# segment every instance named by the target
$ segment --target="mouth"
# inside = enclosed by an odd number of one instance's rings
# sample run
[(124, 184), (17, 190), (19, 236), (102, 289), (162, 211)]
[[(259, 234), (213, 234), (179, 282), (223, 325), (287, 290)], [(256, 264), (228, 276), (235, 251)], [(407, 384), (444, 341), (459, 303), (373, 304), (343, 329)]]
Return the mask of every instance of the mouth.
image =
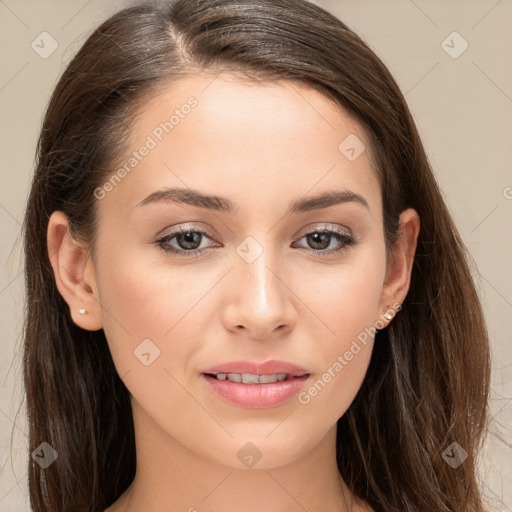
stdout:
[(299, 392), (311, 375), (309, 371), (292, 364), (279, 361), (268, 361), (264, 363), (247, 362), (234, 362), (207, 369), (201, 373), (201, 377), (213, 394), (231, 405), (251, 409), (264, 409), (278, 406), (287, 401)]
[(206, 376), (220, 381), (227, 381), (246, 384), (266, 384), (286, 381), (307, 376), (310, 374), (306, 372), (305, 373), (298, 375), (284, 373), (274, 374), (263, 374), (261, 375), (249, 373), (205, 373)]
[(247, 409), (269, 409), (283, 404), (299, 393), (309, 378), (309, 373), (299, 376), (287, 374), (253, 374), (223, 373), (215, 374), (207, 373), (202, 375), (203, 380), (214, 395), (223, 401), (235, 406)]

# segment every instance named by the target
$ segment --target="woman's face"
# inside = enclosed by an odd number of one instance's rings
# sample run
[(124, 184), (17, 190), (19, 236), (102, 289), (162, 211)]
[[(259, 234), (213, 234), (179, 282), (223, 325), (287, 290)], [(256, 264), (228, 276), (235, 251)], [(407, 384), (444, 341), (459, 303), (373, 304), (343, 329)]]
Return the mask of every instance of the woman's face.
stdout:
[[(118, 373), (132, 395), (136, 426), (151, 425), (194, 452), (232, 467), (244, 467), (243, 450), (261, 454), (258, 468), (271, 467), (289, 462), (317, 446), (334, 428), (353, 400), (365, 376), (373, 344), (372, 328), (392, 302), (385, 284), (387, 271), (380, 188), (371, 164), (369, 142), (362, 128), (328, 98), (306, 86), (281, 82), (270, 85), (245, 82), (232, 75), (192, 76), (173, 84), (147, 103), (132, 125), (130, 149), (119, 159), (117, 177), (96, 190), (99, 227), (94, 262), (90, 264), (92, 291), (101, 306), (87, 314), (99, 315)], [(288, 373), (287, 381), (274, 383), (237, 383), (204, 373), (263, 374)], [(259, 363), (279, 361), (298, 366), (302, 371), (271, 365), (257, 368)]]

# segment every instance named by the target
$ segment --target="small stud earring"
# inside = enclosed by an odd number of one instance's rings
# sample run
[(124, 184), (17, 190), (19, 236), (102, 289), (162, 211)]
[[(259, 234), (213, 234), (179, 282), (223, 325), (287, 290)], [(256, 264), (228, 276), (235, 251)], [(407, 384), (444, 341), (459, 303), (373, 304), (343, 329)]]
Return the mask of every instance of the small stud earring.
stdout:
[(80, 315), (84, 315), (86, 314), (86, 310), (85, 308), (81, 308), (79, 311)]
[[(383, 313), (383, 317), (388, 320), (392, 320), (396, 313), (402, 309), (402, 308), (401, 304), (398, 304), (398, 308), (392, 307), (388, 305), (385, 313)], [(393, 314), (389, 313), (390, 310), (394, 311), (393, 312)]]

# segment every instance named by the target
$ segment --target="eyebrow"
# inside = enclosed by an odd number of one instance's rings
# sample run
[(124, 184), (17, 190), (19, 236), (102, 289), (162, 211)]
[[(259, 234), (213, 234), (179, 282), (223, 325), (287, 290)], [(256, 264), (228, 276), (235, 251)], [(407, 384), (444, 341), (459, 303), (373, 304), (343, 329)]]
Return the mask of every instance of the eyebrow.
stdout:
[[(152, 193), (136, 205), (141, 206), (164, 202), (179, 203), (212, 210), (230, 215), (234, 215), (238, 209), (236, 204), (229, 199), (214, 195), (205, 194), (193, 189), (173, 188), (164, 188)], [(356, 203), (361, 205), (370, 210), (368, 203), (362, 196), (348, 190), (341, 190), (337, 191), (328, 191), (309, 198), (300, 198), (290, 203), (287, 213), (301, 213), (326, 208), (335, 205), (346, 203)]]

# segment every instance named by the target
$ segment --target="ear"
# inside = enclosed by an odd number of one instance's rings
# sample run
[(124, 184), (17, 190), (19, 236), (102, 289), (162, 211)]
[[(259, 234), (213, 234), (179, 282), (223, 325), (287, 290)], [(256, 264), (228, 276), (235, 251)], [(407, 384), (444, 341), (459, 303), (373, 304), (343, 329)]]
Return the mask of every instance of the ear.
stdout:
[(399, 221), (399, 236), (392, 249), (392, 253), (389, 261), (385, 280), (381, 297), (380, 306), (381, 316), (378, 322), (384, 326), (388, 325), (396, 313), (401, 309), (401, 305), (405, 299), (409, 289), (414, 258), (417, 245), (417, 241), (420, 229), (420, 220), (417, 213), (414, 209), (410, 208), (405, 210), (400, 214)]
[[(94, 266), (88, 248), (81, 245), (74, 239), (70, 231), (68, 218), (62, 211), (55, 211), (50, 218), (47, 231), (48, 254), (53, 270), (57, 287), (60, 293), (69, 306), (71, 316), (75, 324), (84, 329), (92, 331), (102, 328), (101, 313), (96, 285)], [(86, 311), (82, 315), (79, 310)]]

